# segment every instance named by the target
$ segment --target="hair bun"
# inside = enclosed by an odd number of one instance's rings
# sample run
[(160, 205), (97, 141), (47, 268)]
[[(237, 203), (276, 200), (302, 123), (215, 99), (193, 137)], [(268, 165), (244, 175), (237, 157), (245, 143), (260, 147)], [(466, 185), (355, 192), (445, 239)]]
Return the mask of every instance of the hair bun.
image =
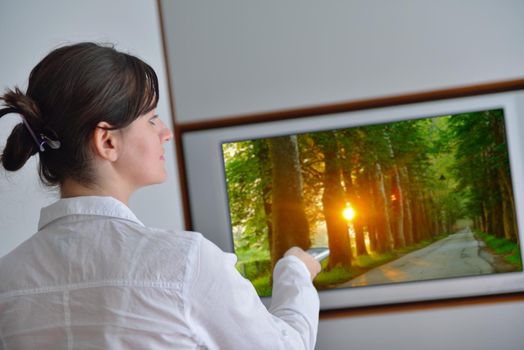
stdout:
[[(4, 114), (10, 113), (19, 113), (33, 128), (40, 129), (41, 124), (42, 122), (40, 110), (37, 105), (35, 101), (26, 95), (16, 86), (14, 90), (8, 89), (4, 95), (0, 99), (4, 101), (4, 106), (11, 110)], [(0, 114), (0, 118), (3, 115), (3, 114)]]
[[(31, 156), (38, 152), (39, 148), (29, 130), (23, 123), (19, 123), (13, 129), (7, 140), (6, 145), (1, 155), (0, 160), (4, 168), (9, 171), (15, 171), (21, 168)], [(40, 111), (37, 105), (31, 98), (26, 96), (20, 89), (16, 88), (13, 90), (8, 89), (4, 95), (0, 97), (5, 107), (6, 108), (0, 109), (0, 117), (12, 113), (20, 114), (27, 126), (38, 133), (41, 128), (42, 120), (40, 116)]]

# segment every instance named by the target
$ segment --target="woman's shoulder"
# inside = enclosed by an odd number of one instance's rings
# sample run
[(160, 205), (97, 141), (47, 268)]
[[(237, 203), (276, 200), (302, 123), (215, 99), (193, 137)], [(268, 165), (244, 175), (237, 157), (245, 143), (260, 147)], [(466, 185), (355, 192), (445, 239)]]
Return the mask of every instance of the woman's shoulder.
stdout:
[(165, 240), (169, 241), (182, 242), (187, 242), (190, 244), (198, 244), (203, 239), (205, 239), (200, 232), (184, 230), (170, 229), (164, 229), (149, 227), (143, 227), (143, 233), (147, 235), (153, 240), (163, 241)]
[(134, 233), (127, 230), (124, 244), (128, 246), (128, 250), (132, 245), (143, 254), (148, 256), (153, 259), (163, 256), (174, 256), (180, 258), (188, 258), (190, 254), (195, 254), (199, 250), (203, 240), (206, 240), (201, 233), (192, 231), (178, 230), (162, 229), (147, 227), (138, 227)]
[(236, 255), (225, 252), (213, 242), (207, 238), (201, 233), (193, 231), (171, 230), (167, 230), (147, 228), (147, 235), (150, 237), (152, 245), (147, 250), (156, 257), (162, 252), (168, 255), (175, 254), (185, 259), (187, 265), (192, 269), (200, 270), (201, 269), (208, 270), (221, 269), (225, 266), (234, 266), (237, 261)]

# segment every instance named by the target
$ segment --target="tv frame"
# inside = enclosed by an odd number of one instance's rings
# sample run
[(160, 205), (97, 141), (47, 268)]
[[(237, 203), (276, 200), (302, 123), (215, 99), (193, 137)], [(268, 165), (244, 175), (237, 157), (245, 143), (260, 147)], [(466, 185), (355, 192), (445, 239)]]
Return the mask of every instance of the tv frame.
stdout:
[[(510, 160), (520, 242), (524, 239), (524, 182), (518, 182), (514, 179), (524, 178), (524, 142), (518, 135), (524, 135), (524, 121), (519, 121), (519, 115), (524, 117), (524, 79), (390, 97), (346, 102), (336, 104), (221, 118), (211, 121), (175, 125), (184, 211), (187, 229), (199, 231), (225, 251), (233, 252), (233, 241), (229, 229), (229, 218), (227, 193), (223, 169), (221, 144), (228, 141), (252, 138), (267, 137), (364, 125), (500, 108), (504, 109)], [(415, 303), (462, 298), (503, 295), (524, 292), (524, 272), (516, 272), (380, 285), (319, 291), (321, 310), (342, 309), (397, 304)], [(268, 303), (270, 298), (262, 298), (263, 302)]]

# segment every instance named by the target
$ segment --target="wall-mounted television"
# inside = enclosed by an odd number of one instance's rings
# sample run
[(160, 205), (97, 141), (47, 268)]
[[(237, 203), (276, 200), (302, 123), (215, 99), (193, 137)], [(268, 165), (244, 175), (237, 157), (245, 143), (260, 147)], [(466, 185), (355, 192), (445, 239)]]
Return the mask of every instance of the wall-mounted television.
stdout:
[(334, 108), (297, 109), (296, 113), (287, 110), (283, 119), (244, 121), (235, 125), (219, 125), (182, 131), (182, 142), (191, 229), (201, 232), (225, 251), (235, 252), (238, 258), (237, 269), (252, 282), (263, 301), (268, 301), (271, 295), (271, 273), (274, 262), (291, 246), (329, 248), (330, 256), (322, 262), (323, 270), (314, 281), (320, 295), (321, 310), (499, 294), (524, 291), (521, 246), (523, 236), (524, 144), (520, 139), (524, 132), (524, 89), (397, 104), (380, 102), (364, 108), (351, 103)]

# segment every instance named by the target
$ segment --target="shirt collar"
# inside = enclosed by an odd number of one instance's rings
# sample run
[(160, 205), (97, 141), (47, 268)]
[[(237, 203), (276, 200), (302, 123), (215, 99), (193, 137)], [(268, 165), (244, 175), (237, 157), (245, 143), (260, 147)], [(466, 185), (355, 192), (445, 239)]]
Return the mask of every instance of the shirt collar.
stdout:
[(82, 197), (64, 198), (48, 206), (41, 209), (40, 218), (38, 225), (38, 229), (40, 230), (53, 221), (69, 215), (95, 215), (112, 217), (131, 221), (140, 225), (144, 226), (127, 206), (118, 200), (112, 197), (92, 196), (80, 196)]

